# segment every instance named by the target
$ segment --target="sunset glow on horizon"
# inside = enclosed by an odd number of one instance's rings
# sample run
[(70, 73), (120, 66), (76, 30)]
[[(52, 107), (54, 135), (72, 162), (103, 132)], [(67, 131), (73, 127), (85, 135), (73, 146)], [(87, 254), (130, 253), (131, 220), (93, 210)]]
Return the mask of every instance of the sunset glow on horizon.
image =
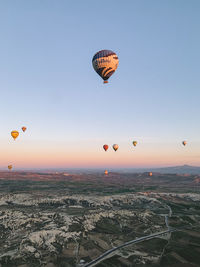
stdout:
[[(199, 121), (200, 107), (199, 102), (200, 96), (199, 61), (200, 57), (199, 12), (200, 2), (196, 1), (191, 6), (186, 0), (180, 7), (179, 2), (142, 1), (129, 1), (125, 4), (112, 1), (113, 5), (102, 0), (101, 4), (107, 6), (105, 18), (101, 19), (102, 15), (97, 13), (99, 2), (91, 1), (89, 6), (80, 1), (78, 5), (74, 2), (59, 1), (59, 5), (54, 1), (32, 1), (23, 0), (10, 3), (6, 1), (1, 4), (0, 15), (1, 35), (0, 52), (1, 56), (0, 71), (1, 75), (0, 84), (1, 91), (0, 120), (1, 129), (0, 134), (0, 169), (5, 169), (11, 162), (16, 169), (31, 168), (104, 168), (115, 167), (128, 168), (170, 166), (189, 164), (200, 166), (200, 126)], [(103, 49), (112, 49), (119, 58), (119, 66), (106, 85), (93, 69), (92, 60), (95, 53)], [(14, 142), (10, 134), (13, 129), (20, 132), (19, 136)], [(111, 146), (115, 143), (119, 145), (118, 151), (114, 152)], [(103, 144), (109, 144), (107, 153), (103, 149)], [(139, 141), (135, 148), (132, 144), (133, 140)], [(21, 126), (27, 126), (26, 132), (22, 132)], [(187, 140), (187, 146), (182, 145), (183, 140)]]
[(98, 142), (90, 143), (78, 143), (74, 144), (58, 142), (54, 143), (48, 142), (40, 142), (28, 140), (24, 141), (15, 140), (2, 147), (2, 152), (0, 156), (1, 168), (7, 168), (7, 162), (12, 163), (17, 169), (30, 168), (102, 168), (106, 167), (129, 168), (171, 166), (188, 164), (189, 165), (200, 165), (199, 154), (199, 143), (189, 144), (186, 148), (182, 146), (181, 142), (169, 144), (170, 143), (139, 143), (135, 148), (131, 143), (120, 142), (118, 151), (114, 151), (111, 145), (106, 153), (103, 149), (102, 143)]

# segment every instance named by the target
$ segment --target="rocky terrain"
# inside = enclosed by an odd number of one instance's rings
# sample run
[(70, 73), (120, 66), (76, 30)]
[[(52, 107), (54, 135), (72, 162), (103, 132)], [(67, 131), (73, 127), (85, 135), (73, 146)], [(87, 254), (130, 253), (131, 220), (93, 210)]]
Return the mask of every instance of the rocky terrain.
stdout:
[[(50, 185), (49, 182), (34, 182), (13, 180), (9, 181), (1, 180), (0, 185), (0, 263), (2, 267), (11, 266), (23, 267), (46, 266), (83, 266), (107, 251), (124, 243), (138, 238), (167, 230), (171, 227), (178, 228), (187, 226), (192, 227), (178, 232), (171, 233), (118, 250), (101, 261), (97, 266), (168, 266), (168, 264), (191, 263), (195, 266), (199, 266), (200, 260), (198, 256), (200, 249), (200, 194), (187, 192), (183, 193), (165, 192), (144, 191), (128, 193), (108, 193), (110, 180), (105, 184), (105, 190), (102, 189), (102, 183), (96, 187), (98, 179), (87, 183), (76, 178), (72, 185), (71, 178), (63, 184), (59, 182)], [(190, 252), (185, 256), (182, 250), (193, 250), (193, 261), (189, 260)], [(115, 183), (115, 189), (122, 190), (121, 177)], [(80, 188), (84, 189), (86, 187), (94, 189), (90, 194), (84, 192), (80, 193)], [(74, 192), (75, 183), (79, 188)]]

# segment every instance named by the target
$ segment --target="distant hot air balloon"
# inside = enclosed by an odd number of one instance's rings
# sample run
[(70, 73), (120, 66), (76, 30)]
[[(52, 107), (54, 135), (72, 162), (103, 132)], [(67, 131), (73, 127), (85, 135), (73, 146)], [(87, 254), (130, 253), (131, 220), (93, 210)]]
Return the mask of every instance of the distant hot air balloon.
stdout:
[(104, 174), (107, 175), (108, 175), (108, 170), (105, 170)]
[(119, 147), (117, 144), (114, 144), (113, 147), (114, 150), (117, 151)]
[(27, 128), (24, 126), (22, 128), (23, 133), (24, 132), (25, 132)]
[(181, 143), (185, 146), (187, 143), (188, 142), (184, 141)]
[(99, 74), (104, 81), (104, 83), (108, 83), (108, 81), (107, 81), (111, 75), (115, 72), (118, 66), (119, 62), (118, 57), (113, 51), (109, 50), (101, 50), (95, 54), (92, 60), (93, 67), (95, 71)]
[(109, 147), (109, 146), (105, 144), (103, 147), (105, 151), (107, 151)]
[(12, 136), (14, 140), (19, 136), (19, 132), (15, 130), (11, 132), (11, 136)]
[(137, 141), (133, 141), (133, 146), (136, 146), (137, 145)]
[(152, 172), (149, 172), (149, 176), (152, 176), (153, 175)]
[(12, 165), (8, 165), (8, 169), (11, 170), (12, 170)]

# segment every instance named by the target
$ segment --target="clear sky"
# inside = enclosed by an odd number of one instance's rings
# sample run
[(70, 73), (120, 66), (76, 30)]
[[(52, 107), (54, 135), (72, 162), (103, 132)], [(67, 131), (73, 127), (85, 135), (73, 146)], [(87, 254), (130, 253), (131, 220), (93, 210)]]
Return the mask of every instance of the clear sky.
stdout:
[[(124, 1), (114, 0), (95, 1), (91, 0), (78, 1), (72, 0), (36, 0), (32, 1), (22, 0), (0, 1), (0, 126), (0, 167), (4, 168), (11, 162), (16, 168), (49, 167), (133, 167), (164, 166), (184, 164), (200, 165), (200, 15), (200, 0), (170, 0), (166, 1), (154, 0), (128, 0)], [(94, 54), (101, 49), (110, 49), (117, 53), (119, 60), (119, 66), (116, 72), (105, 86), (93, 69), (91, 61)], [(20, 131), (20, 137), (14, 142), (10, 135), (10, 130), (19, 130), (24, 125), (28, 127), (25, 135)], [(120, 146), (117, 153), (110, 149), (105, 153), (101, 146), (106, 143), (110, 146), (116, 142)], [(132, 140), (138, 140), (138, 146), (134, 149), (131, 144)], [(188, 144), (185, 148), (181, 144), (182, 140), (187, 140)]]

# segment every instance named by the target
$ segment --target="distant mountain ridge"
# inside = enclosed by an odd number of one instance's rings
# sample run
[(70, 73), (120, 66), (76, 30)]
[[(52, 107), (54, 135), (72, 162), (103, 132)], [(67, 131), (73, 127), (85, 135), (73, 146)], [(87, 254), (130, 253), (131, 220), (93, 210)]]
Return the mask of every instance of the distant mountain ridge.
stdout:
[[(200, 166), (181, 165), (183, 166), (172, 166), (168, 167), (152, 168), (151, 167), (145, 168), (116, 168), (110, 167), (112, 168), (107, 168), (109, 172), (130, 173), (137, 173), (150, 172), (155, 172), (165, 174), (185, 174), (200, 175)], [(65, 173), (63, 172), (74, 174), (80, 174), (87, 173), (85, 174), (101, 172), (105, 170), (104, 168), (40, 168), (36, 168), (34, 169), (16, 169), (16, 171), (22, 171), (41, 172), (41, 173), (48, 172), (48, 173), (55, 172), (60, 172)]]
[(184, 165), (183, 166), (179, 166), (171, 167), (161, 168), (157, 170), (164, 173), (177, 173), (184, 174), (182, 173), (193, 174), (200, 174), (200, 167), (196, 166)]
[(183, 165), (181, 166), (175, 166), (167, 167), (153, 168), (149, 168), (131, 169), (127, 170), (128, 172), (132, 171), (133, 172), (142, 172), (149, 171), (161, 173), (165, 174), (169, 173), (167, 174), (200, 174), (200, 167), (198, 166)]

